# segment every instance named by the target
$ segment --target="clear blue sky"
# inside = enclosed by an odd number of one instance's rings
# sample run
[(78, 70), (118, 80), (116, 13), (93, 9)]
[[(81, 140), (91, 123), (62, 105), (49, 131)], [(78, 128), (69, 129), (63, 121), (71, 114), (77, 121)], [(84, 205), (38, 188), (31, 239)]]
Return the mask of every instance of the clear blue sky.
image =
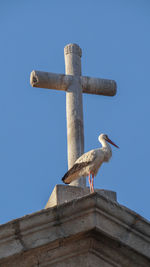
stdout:
[(61, 178), (67, 170), (67, 151), (66, 128), (65, 93), (53, 90), (47, 90), (31, 87), (29, 81), (30, 73), (33, 69), (61, 73), (65, 73), (64, 56), (64, 46), (69, 43), (78, 43), (83, 50), (82, 63), (82, 75), (112, 79), (116, 80), (118, 87), (117, 95), (111, 98), (103, 96), (89, 95), (83, 95), (84, 109), (85, 152), (100, 145), (97, 139), (99, 134), (103, 132), (108, 134), (113, 141), (120, 146), (120, 151), (113, 147), (113, 156), (109, 164), (103, 164), (95, 180), (95, 187), (117, 191), (118, 202), (124, 205), (150, 220), (150, 106), (150, 14), (150, 0), (107, 0), (63, 1), (35, 0), (19, 1), (1, 0), (0, 7), (0, 31), (1, 35), (0, 52), (0, 156), (0, 223), (4, 223), (12, 219), (43, 209), (55, 185), (62, 183)]

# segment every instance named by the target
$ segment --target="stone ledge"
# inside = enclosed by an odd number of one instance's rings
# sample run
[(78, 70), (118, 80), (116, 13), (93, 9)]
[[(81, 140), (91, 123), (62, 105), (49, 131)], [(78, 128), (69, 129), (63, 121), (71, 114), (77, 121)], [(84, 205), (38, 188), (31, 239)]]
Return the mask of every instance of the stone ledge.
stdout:
[(134, 212), (103, 196), (97, 193), (94, 193), (78, 199), (73, 200), (67, 203), (34, 213), (0, 226), (0, 261), (8, 257), (18, 255), (21, 253), (31, 251), (32, 249), (36, 249), (49, 244), (62, 244), (63, 240), (75, 239), (76, 236), (81, 236), (85, 233), (92, 231), (94, 228), (97, 233), (97, 236), (101, 234), (111, 240), (113, 240), (118, 243), (118, 247), (124, 246), (128, 248), (128, 250), (132, 250), (139, 255), (150, 261), (150, 223), (146, 220)]
[(0, 267), (17, 267), (15, 266), (23, 267), (31, 266), (38, 267), (49, 267), (47, 266), (56, 267), (86, 267), (84, 266), (91, 267), (91, 266), (98, 267), (100, 266), (105, 267), (149, 267), (149, 260), (137, 253), (127, 247), (118, 244), (117, 241), (113, 240), (102, 234), (95, 229), (81, 235), (77, 235), (69, 239), (65, 239), (60, 242), (56, 242), (22, 253), (7, 258), (0, 261)]

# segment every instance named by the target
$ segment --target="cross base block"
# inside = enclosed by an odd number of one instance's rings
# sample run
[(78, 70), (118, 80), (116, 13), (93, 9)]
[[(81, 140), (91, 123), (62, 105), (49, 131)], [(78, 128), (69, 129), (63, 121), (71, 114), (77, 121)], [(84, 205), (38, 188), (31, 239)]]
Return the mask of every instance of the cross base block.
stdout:
[[(84, 196), (90, 194), (90, 189), (87, 187), (84, 188), (80, 187), (64, 185), (59, 184), (55, 186), (53, 191), (45, 207), (45, 209), (48, 208), (65, 203), (66, 203), (74, 199), (76, 199)], [(117, 201), (117, 197), (116, 192), (108, 190), (100, 189), (94, 189), (94, 191), (104, 196), (110, 200), (115, 201)]]

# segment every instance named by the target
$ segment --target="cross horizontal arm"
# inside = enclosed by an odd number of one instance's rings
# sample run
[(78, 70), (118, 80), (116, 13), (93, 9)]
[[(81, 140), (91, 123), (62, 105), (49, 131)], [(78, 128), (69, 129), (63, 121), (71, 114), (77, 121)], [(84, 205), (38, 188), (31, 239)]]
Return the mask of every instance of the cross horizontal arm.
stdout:
[(81, 84), (83, 91), (83, 93), (93, 94), (109, 96), (113, 96), (116, 94), (116, 90), (117, 86), (115, 81), (113, 80), (104, 79), (96, 78), (92, 78), (84, 76), (77, 76), (61, 74), (57, 74), (48, 72), (36, 71), (32, 71), (31, 74), (30, 79), (30, 83), (33, 87), (37, 87), (49, 89), (54, 89), (58, 90), (67, 91), (67, 90), (72, 83), (74, 79), (79, 79), (79, 83)]
[(85, 76), (81, 76), (83, 77), (80, 77), (81, 81), (81, 84), (83, 89), (83, 93), (94, 94), (98, 95), (113, 96), (116, 94), (117, 89), (117, 85), (115, 81), (113, 80), (103, 79), (97, 78), (93, 78)]

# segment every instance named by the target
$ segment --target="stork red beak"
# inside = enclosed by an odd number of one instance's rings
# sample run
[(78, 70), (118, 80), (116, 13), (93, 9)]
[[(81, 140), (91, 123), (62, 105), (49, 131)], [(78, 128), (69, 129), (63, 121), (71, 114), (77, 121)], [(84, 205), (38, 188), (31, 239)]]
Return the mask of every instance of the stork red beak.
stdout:
[(107, 141), (111, 144), (117, 148), (119, 148), (117, 145), (108, 138), (107, 137)]

